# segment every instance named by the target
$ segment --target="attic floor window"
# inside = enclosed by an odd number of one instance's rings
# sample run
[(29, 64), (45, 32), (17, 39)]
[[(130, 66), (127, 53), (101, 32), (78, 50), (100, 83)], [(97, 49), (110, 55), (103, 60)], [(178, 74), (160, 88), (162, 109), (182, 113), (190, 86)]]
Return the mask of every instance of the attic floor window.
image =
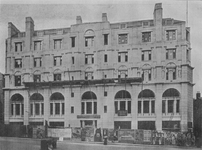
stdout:
[(128, 42), (128, 34), (119, 34), (118, 37), (118, 43), (121, 44), (127, 44)]

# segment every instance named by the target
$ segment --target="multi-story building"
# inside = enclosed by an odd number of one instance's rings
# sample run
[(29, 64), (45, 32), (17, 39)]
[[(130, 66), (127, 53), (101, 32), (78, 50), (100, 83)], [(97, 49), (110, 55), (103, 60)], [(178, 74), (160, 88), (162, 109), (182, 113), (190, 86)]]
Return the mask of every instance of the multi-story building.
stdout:
[(76, 16), (76, 24), (72, 25), (68, 28), (41, 30), (34, 30), (34, 20), (30, 17), (26, 17), (26, 28), (25, 32), (20, 32), (12, 23), (8, 23), (8, 37), (6, 41), (5, 107), (5, 122), (28, 125), (43, 125), (46, 120), (50, 126), (79, 127), (90, 125), (103, 128), (122, 128), (167, 130), (165, 129), (180, 130), (185, 131), (192, 127), (193, 115), (193, 91), (192, 70), (190, 56), (191, 51), (190, 44), (190, 29), (186, 26), (185, 21), (181, 21), (168, 18), (163, 18), (162, 3), (155, 4), (153, 19), (137, 21), (113, 23), (109, 23), (106, 12), (102, 14), (102, 20), (98, 22), (83, 23), (81, 16)]

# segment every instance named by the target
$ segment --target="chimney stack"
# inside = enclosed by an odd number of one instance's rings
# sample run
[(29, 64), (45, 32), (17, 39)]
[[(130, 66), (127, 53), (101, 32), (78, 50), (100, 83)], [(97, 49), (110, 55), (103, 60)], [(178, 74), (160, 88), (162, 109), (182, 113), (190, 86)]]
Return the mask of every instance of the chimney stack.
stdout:
[(107, 22), (108, 21), (107, 17), (107, 13), (102, 13), (102, 22)]
[(196, 99), (199, 99), (201, 97), (201, 93), (198, 91), (196, 94)]
[(76, 19), (76, 24), (82, 24), (82, 20), (81, 16), (77, 16)]

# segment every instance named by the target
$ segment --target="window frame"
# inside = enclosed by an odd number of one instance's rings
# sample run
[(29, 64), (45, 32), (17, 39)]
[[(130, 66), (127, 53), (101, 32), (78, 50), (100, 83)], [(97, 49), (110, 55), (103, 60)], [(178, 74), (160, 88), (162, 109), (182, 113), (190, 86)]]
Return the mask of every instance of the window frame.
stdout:
[[(118, 36), (118, 43), (119, 45), (128, 44), (129, 42), (129, 33), (119, 33)], [(124, 38), (122, 37), (126, 38), (127, 39), (122, 39), (120, 38)], [(124, 37), (124, 36), (125, 36), (126, 37)]]

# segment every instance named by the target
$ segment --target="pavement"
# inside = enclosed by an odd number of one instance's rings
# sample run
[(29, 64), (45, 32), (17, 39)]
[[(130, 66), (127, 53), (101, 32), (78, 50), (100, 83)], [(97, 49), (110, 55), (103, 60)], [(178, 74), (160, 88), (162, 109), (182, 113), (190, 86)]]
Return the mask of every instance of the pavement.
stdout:
[[(57, 144), (57, 148), (56, 150), (100, 150), (105, 150), (177, 150), (181, 149), (194, 150), (198, 150), (201, 148), (191, 147), (186, 147), (171, 145), (153, 145), (137, 144), (123, 143), (113, 142), (115, 143), (110, 142), (106, 145), (103, 144), (103, 142), (90, 142), (78, 140), (66, 140), (64, 141), (58, 141)], [(20, 138), (12, 137), (0, 137), (0, 150), (40, 150), (41, 139)]]

